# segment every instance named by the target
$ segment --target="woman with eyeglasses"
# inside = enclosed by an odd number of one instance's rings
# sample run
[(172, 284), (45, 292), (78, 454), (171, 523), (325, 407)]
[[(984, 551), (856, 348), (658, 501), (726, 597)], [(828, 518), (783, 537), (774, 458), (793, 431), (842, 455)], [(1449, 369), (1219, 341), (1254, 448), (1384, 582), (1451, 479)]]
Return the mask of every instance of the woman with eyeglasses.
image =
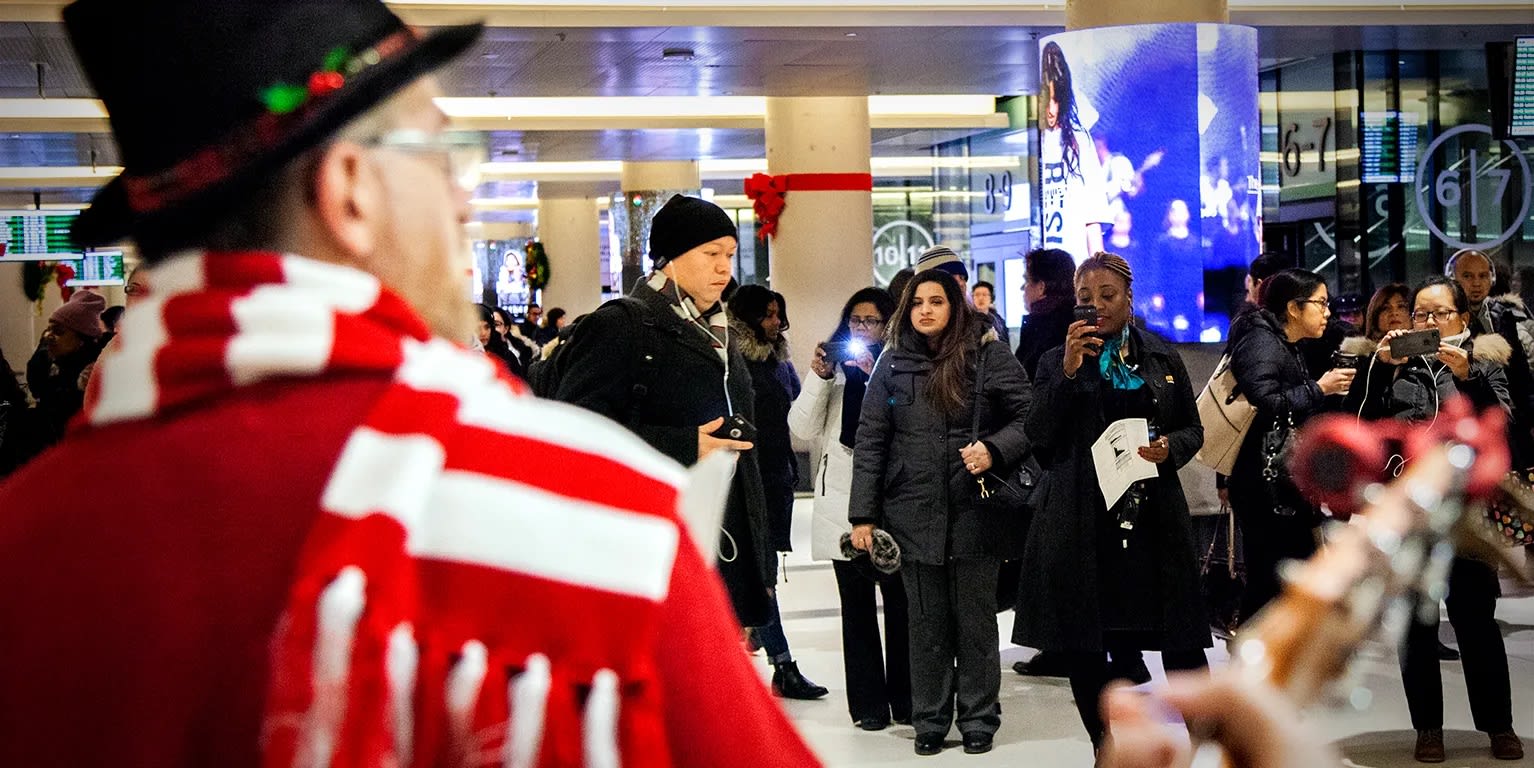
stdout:
[[(1479, 408), (1500, 408), (1510, 413), (1512, 407), (1505, 367), (1512, 356), (1512, 348), (1498, 333), (1471, 334), (1469, 301), (1464, 289), (1447, 277), (1433, 277), (1418, 286), (1413, 299), (1412, 321), (1414, 330), (1438, 329), (1441, 344), (1435, 354), (1409, 358), (1393, 355), (1390, 342), (1409, 332), (1402, 328), (1385, 333), (1361, 385), (1346, 400), (1347, 408), (1367, 419), (1393, 418), (1417, 421), (1435, 419), (1446, 399), (1465, 395)], [(1459, 645), (1474, 726), (1489, 735), (1493, 757), (1508, 760), (1523, 758), (1523, 748), (1513, 729), (1510, 679), (1504, 639), (1494, 617), (1499, 585), (1495, 567), (1471, 558), (1455, 557), (1450, 570), (1447, 613)], [(1413, 623), (1401, 654), (1401, 668), (1413, 727), (1417, 732), (1414, 756), (1420, 762), (1442, 762), (1445, 758), (1443, 735), (1443, 698), (1438, 641), (1437, 611), (1430, 612), (1435, 621)]]
[(1247, 582), (1240, 615), (1245, 621), (1280, 592), (1278, 565), (1286, 559), (1308, 559), (1315, 551), (1319, 509), (1297, 490), (1283, 466), (1283, 453), (1292, 430), (1326, 407), (1326, 396), (1347, 393), (1356, 371), (1345, 367), (1329, 370), (1315, 380), (1308, 369), (1298, 342), (1323, 336), (1330, 316), (1327, 286), (1318, 274), (1302, 269), (1285, 269), (1263, 281), (1259, 309), (1242, 314), (1232, 325), (1229, 345), (1230, 369), (1237, 381), (1237, 388), (1256, 409), (1256, 415), (1245, 437), (1228, 482), (1230, 504), (1242, 526)]
[[(911, 706), (906, 597), (900, 573), (883, 574), (872, 567), (867, 556), (848, 561), (840, 550), (841, 535), (851, 532), (848, 511), (856, 434), (869, 377), (883, 348), (886, 325), (896, 306), (888, 291), (870, 286), (854, 293), (844, 305), (837, 328), (816, 350), (801, 392), (789, 410), (788, 423), (793, 434), (817, 448), (810, 554), (816, 561), (831, 561), (839, 592), (843, 656), (849, 717), (862, 730), (881, 730), (891, 723), (910, 724)], [(884, 626), (881, 643), (878, 596), (882, 595)]]

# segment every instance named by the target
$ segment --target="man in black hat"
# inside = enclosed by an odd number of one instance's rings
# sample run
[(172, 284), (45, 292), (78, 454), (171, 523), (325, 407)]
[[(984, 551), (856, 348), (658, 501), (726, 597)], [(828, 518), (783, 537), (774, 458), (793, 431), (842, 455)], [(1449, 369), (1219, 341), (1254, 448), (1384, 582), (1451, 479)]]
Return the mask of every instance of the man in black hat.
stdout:
[(727, 308), (722, 298), (732, 278), (734, 254), (738, 246), (735, 224), (718, 205), (696, 198), (676, 194), (653, 217), (649, 244), (654, 271), (632, 288), (630, 296), (609, 302), (585, 319), (564, 346), (556, 362), (558, 383), (551, 396), (618, 420), (658, 450), (689, 467), (716, 450), (738, 453), (718, 554), (720, 569), (742, 627), (756, 627), (769, 623), (768, 587), (772, 586), (764, 491), (751, 435), (734, 436), (723, 430), (734, 417), (754, 421), (754, 393), (746, 362), (729, 334)]
[(120, 341), (99, 360), (83, 411), (63, 441), (0, 486), (0, 681), (0, 766), (478, 765), (489, 754), (512, 765), (816, 765), (740, 650), (726, 597), (676, 513), (686, 472), (614, 424), (576, 409), (536, 400), (488, 359), (461, 346), (471, 327), (462, 294), (470, 175), (483, 155), (478, 138), (450, 132), (429, 73), (474, 44), (478, 24), (416, 34), (377, 0), (81, 0), (63, 11), (71, 41), (110, 118), (125, 170), (96, 196), (73, 230), (81, 246), (134, 238), (151, 266), (151, 294), (124, 314)]

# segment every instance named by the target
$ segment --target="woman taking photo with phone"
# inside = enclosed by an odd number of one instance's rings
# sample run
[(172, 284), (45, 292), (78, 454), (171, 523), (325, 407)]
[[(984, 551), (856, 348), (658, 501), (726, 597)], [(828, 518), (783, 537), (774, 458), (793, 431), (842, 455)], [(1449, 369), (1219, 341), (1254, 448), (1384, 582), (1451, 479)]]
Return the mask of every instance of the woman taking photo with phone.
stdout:
[[(1046, 473), (1035, 502), (1036, 515), (1025, 552), (1013, 642), (1065, 655), (1079, 715), (1096, 749), (1101, 747), (1105, 732), (1097, 703), (1110, 678), (1106, 652), (1160, 651), (1167, 670), (1202, 669), (1211, 639), (1199, 598), (1198, 568), (1187, 502), (1176, 472), (1202, 448), (1203, 437), (1189, 377), (1181, 357), (1162, 338), (1132, 326), (1133, 276), (1129, 263), (1115, 254), (1099, 253), (1082, 263), (1075, 276), (1078, 319), (1070, 325), (1065, 344), (1044, 354), (1039, 363), (1027, 431)], [(1112, 423), (1125, 419), (1145, 419), (1154, 433), (1148, 446), (1137, 449), (1140, 457), (1157, 465), (1157, 478), (1138, 483), (1110, 506), (1099, 491), (1092, 448)]]
[[(1441, 338), (1435, 353), (1406, 358), (1397, 349), (1411, 331), (1399, 329), (1386, 333), (1363, 385), (1355, 386), (1346, 403), (1350, 409), (1369, 419), (1394, 418), (1415, 421), (1434, 419), (1445, 401), (1459, 394), (1468, 397), (1479, 409), (1499, 407), (1510, 414), (1512, 405), (1505, 368), (1512, 356), (1512, 347), (1496, 332), (1471, 336), (1470, 303), (1463, 289), (1448, 277), (1434, 277), (1419, 286), (1413, 299), (1412, 327), (1419, 332), (1436, 330)], [(1506, 760), (1522, 759), (1524, 750), (1513, 729), (1510, 677), (1505, 642), (1494, 616), (1499, 586), (1495, 567), (1474, 559), (1456, 556), (1451, 567), (1445, 604), (1459, 645), (1474, 726), (1489, 736), (1493, 757)], [(1413, 728), (1417, 733), (1413, 756), (1420, 762), (1444, 762), (1442, 677), (1439, 656), (1437, 610), (1432, 621), (1413, 623), (1401, 654), (1401, 668)]]
[[(933, 268), (916, 274), (900, 303), (888, 350), (879, 358), (868, 384), (857, 435), (850, 509), (853, 547), (868, 551), (876, 528), (887, 530), (900, 547), (902, 576), (909, 606), (912, 704), (916, 754), (938, 754), (956, 717), (966, 753), (988, 753), (1000, 721), (998, 702), (1000, 667), (994, 587), (1001, 563), (996, 547), (1001, 529), (1012, 521), (978, 508), (980, 478), (1006, 478), (1030, 452), (1025, 425), (1031, 391), (1021, 365), (979, 314), (971, 310), (954, 276)], [(977, 414), (980, 440), (971, 440)]]
[(1297, 342), (1322, 337), (1330, 315), (1327, 286), (1317, 274), (1303, 269), (1285, 269), (1264, 280), (1259, 309), (1242, 315), (1232, 326), (1229, 345), (1230, 369), (1237, 382), (1237, 390), (1257, 409), (1228, 480), (1230, 504), (1242, 527), (1247, 579), (1240, 617), (1249, 618), (1280, 592), (1278, 564), (1285, 559), (1308, 559), (1315, 551), (1319, 509), (1297, 490), (1283, 466), (1283, 454), (1293, 431), (1324, 408), (1326, 396), (1346, 393), (1354, 380), (1354, 368), (1332, 369), (1313, 381)]
[[(883, 348), (885, 325), (895, 310), (895, 302), (885, 290), (871, 287), (857, 291), (845, 304), (835, 331), (826, 342), (817, 345), (803, 389), (788, 413), (788, 424), (794, 435), (820, 449), (816, 467), (810, 551), (814, 560), (832, 562), (840, 600), (841, 631), (848, 710), (852, 720), (862, 730), (881, 730), (893, 722), (910, 723), (911, 706), (906, 596), (899, 571), (886, 575), (875, 570), (866, 556), (850, 562), (841, 553), (840, 538), (851, 531), (848, 509), (854, 450), (860, 414), (870, 374)], [(881, 641), (876, 593), (883, 596), (884, 633)]]

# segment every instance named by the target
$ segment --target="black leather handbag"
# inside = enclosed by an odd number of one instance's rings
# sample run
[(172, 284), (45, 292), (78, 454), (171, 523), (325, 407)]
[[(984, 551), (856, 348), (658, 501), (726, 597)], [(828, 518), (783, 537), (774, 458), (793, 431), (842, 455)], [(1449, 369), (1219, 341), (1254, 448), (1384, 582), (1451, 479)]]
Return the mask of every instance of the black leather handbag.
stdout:
[[(975, 478), (977, 484), (974, 506), (978, 510), (1000, 514), (1021, 515), (1031, 510), (1032, 497), (1042, 473), (1040, 465), (1030, 452), (1014, 469), (1006, 471), (996, 466)], [(979, 442), (980, 408), (984, 392), (985, 365), (977, 360), (971, 432), (971, 444)]]

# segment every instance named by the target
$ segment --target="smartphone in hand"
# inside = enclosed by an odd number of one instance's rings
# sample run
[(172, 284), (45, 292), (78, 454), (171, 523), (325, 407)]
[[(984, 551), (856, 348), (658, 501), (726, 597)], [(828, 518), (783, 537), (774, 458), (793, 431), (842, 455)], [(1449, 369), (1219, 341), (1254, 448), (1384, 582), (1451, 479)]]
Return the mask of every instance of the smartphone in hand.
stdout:
[(1441, 335), (1437, 328), (1409, 332), (1393, 338), (1389, 340), (1390, 355), (1395, 358), (1406, 358), (1436, 354), (1441, 344)]
[(1091, 327), (1097, 327), (1099, 324), (1099, 317), (1097, 309), (1094, 305), (1078, 305), (1073, 308), (1073, 317), (1075, 321), (1084, 322)]

